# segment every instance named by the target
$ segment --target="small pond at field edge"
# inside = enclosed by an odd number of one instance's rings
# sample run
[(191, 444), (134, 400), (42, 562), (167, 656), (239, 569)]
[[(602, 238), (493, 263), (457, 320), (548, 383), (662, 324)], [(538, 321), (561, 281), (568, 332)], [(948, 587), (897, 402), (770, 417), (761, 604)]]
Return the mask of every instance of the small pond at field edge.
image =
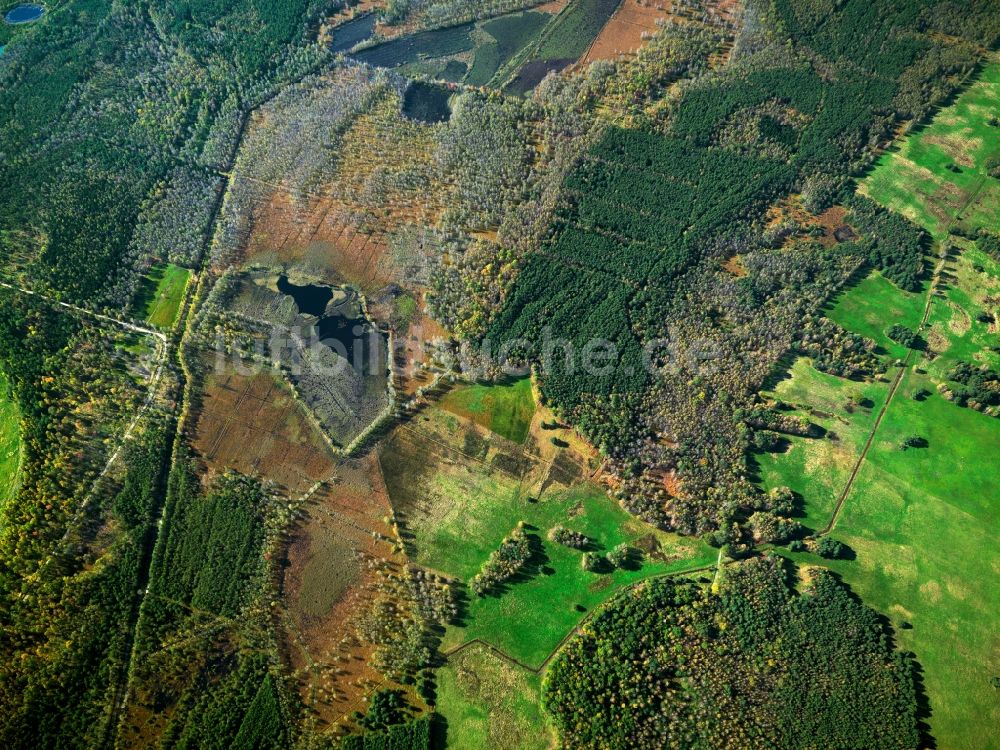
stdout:
[(31, 4), (22, 4), (15, 7), (7, 12), (4, 16), (4, 21), (10, 25), (16, 25), (30, 23), (39, 20), (45, 13), (45, 9), (43, 6)]

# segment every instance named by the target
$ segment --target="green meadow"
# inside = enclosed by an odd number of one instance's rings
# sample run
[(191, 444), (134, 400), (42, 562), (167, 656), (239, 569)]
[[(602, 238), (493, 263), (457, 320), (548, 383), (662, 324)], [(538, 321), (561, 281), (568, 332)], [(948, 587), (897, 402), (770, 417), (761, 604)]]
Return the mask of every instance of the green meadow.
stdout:
[[(881, 426), (831, 536), (850, 546), (856, 558), (826, 562), (805, 553), (789, 555), (800, 562), (821, 563), (834, 569), (865, 602), (891, 619), (899, 646), (916, 654), (932, 713), (927, 722), (940, 748), (999, 748), (998, 740), (984, 735), (988, 727), (1000, 726), (1000, 709), (991, 680), (1000, 673), (1000, 655), (996, 650), (995, 617), (1000, 604), (1000, 555), (994, 542), (1000, 529), (1000, 486), (996, 481), (996, 457), (1000, 452), (1000, 420), (958, 407), (934, 394), (921, 402), (913, 398), (921, 391), (934, 389), (929, 377), (908, 371)], [(821, 468), (828, 450), (821, 440), (800, 445), (801, 458), (793, 455), (762, 472), (766, 483), (788, 484), (805, 496), (807, 517), (814, 513), (816, 526), (832, 510), (831, 491), (842, 488), (847, 476), (843, 465), (827, 476)], [(903, 441), (914, 434), (925, 438), (928, 447), (903, 449)], [(860, 415), (851, 429), (863, 435), (866, 416)], [(861, 446), (855, 443), (844, 458), (856, 460)]]
[(440, 400), (440, 407), (452, 413), (470, 420), (516, 443), (522, 443), (526, 440), (536, 407), (530, 378), (523, 378), (506, 384), (494, 385), (483, 385), (477, 384), (461, 386), (449, 392)]
[(937, 114), (931, 122), (904, 140), (899, 148), (883, 155), (859, 188), (871, 198), (922, 225), (936, 237), (943, 238), (953, 223), (969, 231), (985, 227), (996, 229), (1000, 203), (1000, 181), (987, 174), (1000, 157), (1000, 127), (996, 120), (1000, 107), (1000, 62), (996, 55), (979, 73), (975, 81), (961, 93), (953, 103)]
[(21, 456), (20, 431), (20, 413), (11, 393), (8, 381), (4, 375), (0, 372), (0, 507), (9, 500), (17, 489)]
[(915, 331), (923, 316), (926, 299), (926, 292), (912, 293), (901, 290), (876, 271), (836, 298), (826, 314), (828, 318), (845, 328), (871, 338), (894, 358), (903, 358), (906, 354), (906, 348), (889, 339), (886, 333), (893, 324), (901, 324)]
[(447, 745), (450, 750), (545, 750), (553, 745), (553, 735), (541, 708), (541, 676), (509, 662), (480, 644), (474, 644), (451, 657), (437, 673), (437, 711), (444, 718), (447, 728)]
[[(829, 565), (868, 603), (891, 619), (899, 646), (915, 653), (932, 713), (926, 719), (939, 748), (1000, 748), (1000, 737), (990, 729), (1000, 725), (1000, 704), (992, 681), (1000, 674), (1000, 655), (996, 642), (996, 613), (1000, 607), (1000, 553), (995, 545), (1000, 526), (1000, 485), (997, 481), (997, 458), (1000, 454), (1000, 420), (957, 405), (940, 396), (936, 389), (959, 360), (998, 367), (997, 336), (978, 316), (1000, 292), (1000, 265), (969, 242), (956, 240), (957, 247), (945, 260), (925, 327), (920, 331), (928, 350), (914, 354), (831, 534), (853, 550), (854, 559), (823, 561), (806, 553), (789, 555), (800, 562)], [(814, 530), (825, 526), (873, 427), (888, 390), (886, 382), (857, 383), (817, 373), (804, 358), (770, 392), (836, 435), (837, 440), (791, 438), (788, 452), (754, 457), (764, 486), (788, 485), (804, 499), (804, 523)], [(928, 294), (904, 293), (875, 273), (844, 292), (830, 308), (829, 316), (847, 329), (872, 337), (886, 350), (886, 365), (907, 354), (904, 348), (885, 338), (885, 330), (895, 321), (916, 329)], [(904, 442), (913, 436), (925, 439), (926, 447), (905, 449)], [(857, 408), (858, 396), (866, 400), (866, 408)]]
[[(410, 559), (416, 564), (468, 582), (518, 524), (524, 521), (535, 550), (522, 574), (482, 598), (469, 592), (458, 624), (447, 627), (441, 648), (447, 652), (478, 638), (532, 668), (538, 668), (586, 615), (623, 587), (654, 575), (713, 565), (718, 553), (700, 540), (659, 532), (635, 519), (608, 496), (604, 488), (587, 480), (550, 480), (552, 467), (534, 457), (520, 457), (519, 469), (507, 468), (515, 458), (508, 442), (493, 438), (487, 450), (481, 438), (470, 443), (469, 435), (478, 428), (451, 414), (434, 410), (420, 430), (399, 430), (380, 456), (388, 493), (399, 518)], [(550, 541), (547, 532), (558, 524), (588, 536), (592, 553), (602, 554), (623, 543), (634, 549), (633, 560), (627, 566), (598, 573), (582, 569), (582, 551)]]
[(191, 270), (172, 264), (162, 264), (154, 267), (143, 280), (143, 285), (140, 289), (136, 307), (145, 321), (159, 328), (166, 329), (173, 328), (191, 275)]
[(789, 376), (766, 394), (794, 407), (792, 414), (805, 417), (827, 430), (822, 438), (787, 437), (788, 445), (784, 452), (759, 454), (754, 457), (762, 483), (768, 487), (787, 486), (805, 500), (798, 521), (813, 532), (826, 526), (888, 393), (889, 385), (883, 382), (863, 383), (850, 381), (820, 372), (814, 369), (807, 358), (798, 358), (790, 369)]
[[(468, 581), (508, 533), (522, 519), (531, 529), (539, 549), (526, 575), (504, 587), (502, 593), (478, 597), (470, 594), (468, 609), (460, 627), (449, 627), (442, 647), (447, 650), (472, 639), (481, 639), (533, 668), (538, 668), (587, 612), (607, 600), (618, 589), (648, 577), (713, 564), (718, 553), (700, 541), (656, 533), (613, 503), (602, 488), (586, 483), (533, 501), (518, 495), (477, 505), (477, 524), (470, 530), (464, 520), (444, 525), (416, 546), (428, 549), (427, 564)], [(583, 552), (549, 541), (547, 531), (558, 524), (587, 535), (594, 543), (594, 552), (603, 553), (622, 543), (644, 547), (654, 539), (659, 551), (645, 556), (632, 567), (605, 573), (587, 572), (581, 566)]]

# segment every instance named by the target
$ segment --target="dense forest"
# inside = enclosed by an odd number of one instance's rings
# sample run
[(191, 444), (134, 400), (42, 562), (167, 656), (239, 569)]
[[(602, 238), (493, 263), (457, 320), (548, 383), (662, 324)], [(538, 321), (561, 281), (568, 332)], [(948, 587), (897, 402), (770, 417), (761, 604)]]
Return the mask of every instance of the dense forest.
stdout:
[[(152, 263), (164, 259), (193, 267), (204, 251), (206, 235), (246, 112), (282, 84), (321, 63), (328, 53), (307, 39), (308, 28), (334, 3), (302, 1), (276, 4), (251, 0), (228, 2), (114, 3), (109, 0), (72, 0), (50, 10), (43, 22), (24, 28), (5, 41), (0, 74), (0, 266), (4, 278), (50, 298), (119, 313), (129, 307), (142, 275)], [(141, 405), (152, 364), (135, 337), (10, 288), (0, 290), (0, 368), (9, 378), (22, 415), (21, 491), (4, 510), (0, 540), (0, 597), (3, 601), (1, 739), (5, 747), (102, 746), (112, 737), (118, 717), (111, 709), (125, 683), (140, 586), (146, 574), (154, 513), (159, 511), (173, 432), (170, 419), (152, 414), (135, 428), (135, 438), (119, 462), (128, 472), (100, 473), (118, 436)], [(263, 717), (266, 690), (253, 704)], [(204, 591), (232, 578), (227, 576), (204, 583)]]
[(803, 572), (806, 582), (801, 595), (789, 585), (786, 564), (777, 556), (742, 563), (727, 572), (716, 596), (684, 582), (653, 580), (600, 614), (557, 658), (545, 676), (544, 698), (567, 748), (652, 748), (727, 747), (831, 748), (855, 747), (916, 748), (919, 744), (917, 699), (912, 664), (896, 650), (878, 615), (860, 603), (831, 573), (820, 569)]
[[(730, 63), (684, 82), (665, 106), (646, 107), (630, 119), (639, 129), (606, 128), (567, 174), (560, 203), (538, 249), (502, 264), (499, 295), (503, 302), (471, 335), (502, 343), (507, 361), (537, 363), (544, 398), (614, 460), (626, 482), (622, 501), (649, 521), (691, 533), (724, 529), (718, 541), (744, 542), (741, 524), (755, 511), (770, 512), (764, 498), (744, 480), (749, 414), (755, 412), (755, 392), (781, 356), (802, 338), (804, 321), (816, 321), (822, 305), (861, 265), (878, 269), (903, 289), (916, 289), (925, 274), (926, 235), (908, 221), (851, 192), (847, 179), (866, 167), (900, 121), (918, 121), (951, 94), (1000, 34), (1000, 23), (986, 2), (962, 4), (895, 0), (889, 4), (808, 2), (751, 5)], [(788, 229), (767, 227), (765, 210), (790, 194), (798, 194), (815, 215), (838, 203), (848, 208), (846, 220), (861, 235), (834, 248), (817, 245), (795, 259), (777, 252)], [(706, 50), (690, 43), (663, 77), (706, 65)], [(598, 373), (581, 368), (580, 353), (596, 340), (612, 348)], [(671, 497), (649, 476), (677, 469), (684, 488)], [(558, 352), (544, 361), (553, 334), (577, 353), (575, 367)], [(597, 75), (586, 88), (586, 96), (597, 101), (616, 90)], [(740, 279), (719, 270), (719, 263), (735, 256), (749, 273)], [(664, 80), (646, 76), (645, 98), (658, 95)], [(619, 65), (622, 78), (644, 62), (641, 57)]]

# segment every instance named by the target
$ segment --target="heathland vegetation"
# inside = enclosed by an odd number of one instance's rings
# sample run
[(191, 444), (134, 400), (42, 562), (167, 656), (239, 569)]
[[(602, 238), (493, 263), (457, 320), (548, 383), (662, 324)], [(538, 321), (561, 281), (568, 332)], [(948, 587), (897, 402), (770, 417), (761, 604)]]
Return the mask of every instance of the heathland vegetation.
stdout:
[[(997, 232), (995, 1), (684, 0), (626, 5), (616, 0), (359, 0), (58, 1), (32, 25), (0, 28), (0, 472), (0, 745), (6, 747), (491, 748), (753, 746), (986, 747), (996, 717), (991, 530), (997, 525), (992, 447), (1000, 444), (996, 337), (1000, 242)], [(635, 14), (664, 21), (623, 34)]]

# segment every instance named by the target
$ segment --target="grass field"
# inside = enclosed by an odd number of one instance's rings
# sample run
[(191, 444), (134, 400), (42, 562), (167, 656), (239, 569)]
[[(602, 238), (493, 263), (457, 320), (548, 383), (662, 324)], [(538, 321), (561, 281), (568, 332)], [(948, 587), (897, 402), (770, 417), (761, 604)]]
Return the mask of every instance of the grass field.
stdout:
[(449, 658), (446, 665), (437, 672), (437, 709), (447, 724), (447, 747), (451, 750), (545, 750), (553, 745), (552, 733), (541, 708), (541, 676), (505, 661), (482, 645), (476, 644)]
[[(995, 457), (1000, 449), (1000, 420), (958, 407), (935, 395), (922, 402), (912, 398), (920, 390), (934, 388), (928, 377), (908, 372), (885, 418), (832, 535), (853, 549), (857, 559), (823, 562), (839, 574), (865, 602), (891, 618), (900, 648), (913, 651), (923, 670), (923, 680), (932, 711), (928, 721), (939, 748), (1000, 748), (1000, 737), (990, 735), (991, 727), (1000, 726), (1000, 711), (990, 679), (1000, 673), (994, 618), (1000, 603), (1000, 557), (994, 541), (1000, 528), (1000, 489), (995, 480)], [(823, 472), (803, 470), (795, 459), (783, 465), (763, 471), (765, 479), (803, 489), (808, 515), (815, 514), (818, 523), (831, 509)], [(802, 447), (806, 465), (814, 466), (825, 459), (818, 440)], [(904, 439), (917, 434), (928, 440), (928, 448), (901, 450)], [(834, 489), (847, 479), (842, 465), (832, 478)], [(858, 419), (852, 430), (863, 435), (865, 419)], [(854, 445), (847, 458), (856, 459), (861, 447)], [(792, 555), (800, 561), (817, 562), (808, 555)]]
[(473, 62), (465, 81), (468, 85), (479, 86), (487, 85), (501, 67), (535, 39), (552, 17), (548, 14), (535, 11), (528, 11), (485, 21), (479, 28), (489, 36), (476, 46)]
[(821, 438), (787, 437), (788, 447), (784, 453), (766, 453), (755, 456), (760, 478), (766, 487), (787, 486), (806, 500), (798, 521), (814, 532), (825, 527), (888, 393), (888, 383), (857, 383), (819, 372), (812, 367), (808, 359), (800, 358), (792, 366), (789, 378), (782, 381), (768, 394), (796, 407), (793, 414), (803, 416), (827, 430), (826, 436)]
[[(462, 627), (449, 628), (444, 638), (444, 649), (478, 638), (493, 645), (531, 667), (539, 667), (586, 613), (609, 598), (616, 590), (647, 577), (714, 563), (717, 552), (698, 541), (654, 532), (630, 516), (609, 499), (602, 488), (584, 483), (533, 503), (521, 498), (481, 506), (480, 533), (461, 535), (460, 525), (445, 529), (424, 542), (434, 553), (438, 568), (467, 580), (474, 575), (493, 549), (520, 519), (532, 527), (541, 548), (530, 574), (510, 585), (500, 596), (471, 597)], [(594, 539), (597, 552), (604, 552), (623, 542), (643, 547), (655, 540), (658, 551), (643, 558), (641, 565), (598, 575), (581, 569), (582, 552), (547, 540), (546, 533), (558, 523)]]
[(144, 319), (154, 326), (165, 329), (173, 328), (191, 275), (191, 270), (172, 264), (162, 264), (154, 267), (144, 279), (137, 302), (137, 308)]
[(926, 298), (926, 292), (909, 293), (901, 290), (876, 272), (872, 274), (837, 297), (826, 313), (827, 317), (846, 328), (871, 338), (893, 357), (898, 359), (906, 355), (906, 348), (887, 338), (886, 332), (896, 322), (915, 331), (923, 315)]
[(585, 53), (591, 44), (620, 5), (622, 0), (575, 0), (555, 19), (546, 31), (534, 57), (539, 60), (561, 60), (566, 59), (577, 60)]
[[(584, 480), (571, 485), (547, 480), (549, 465), (523, 456), (515, 472), (513, 458), (500, 447), (508, 442), (482, 443), (471, 424), (464, 433), (460, 419), (448, 416), (442, 419), (456, 422), (452, 429), (432, 433), (429, 426), (416, 430), (402, 429), (386, 445), (380, 459), (388, 493), (406, 531), (409, 557), (417, 564), (468, 582), (513, 528), (522, 520), (535, 538), (536, 552), (522, 576), (502, 587), (500, 595), (470, 596), (460, 623), (447, 629), (441, 646), (446, 652), (477, 637), (533, 668), (538, 668), (585, 614), (622, 587), (649, 576), (713, 564), (718, 553), (698, 540), (659, 533), (634, 519), (609, 498), (603, 488)], [(595, 552), (602, 553), (623, 542), (644, 551), (639, 564), (605, 574), (590, 573), (581, 568), (582, 552), (547, 540), (547, 532), (558, 523), (591, 538)]]
[[(854, 559), (826, 561), (865, 602), (891, 618), (899, 647), (915, 653), (932, 714), (926, 719), (938, 748), (1000, 748), (1000, 704), (991, 680), (1000, 674), (1000, 658), (995, 625), (1000, 599), (1000, 555), (994, 542), (1000, 529), (1000, 486), (996, 481), (996, 458), (1000, 453), (1000, 420), (946, 401), (935, 390), (958, 360), (998, 367), (997, 335), (976, 317), (985, 309), (996, 309), (995, 299), (1000, 289), (1000, 265), (965, 240), (954, 240), (958, 248), (946, 258), (922, 336), (927, 340), (927, 352), (915, 354), (881, 423), (831, 535), (853, 549)], [(801, 359), (791, 368), (791, 378), (777, 384), (772, 394), (799, 407), (811, 420), (836, 431), (840, 441), (791, 439), (788, 452), (755, 457), (764, 486), (788, 485), (803, 496), (805, 523), (812, 528), (824, 527), (872, 428), (888, 387), (884, 383), (858, 384), (819, 374)], [(846, 328), (874, 338), (886, 351), (886, 363), (905, 354), (905, 349), (885, 338), (885, 330), (896, 321), (915, 329), (921, 318), (927, 292), (907, 294), (874, 273), (841, 294), (827, 314)], [(951, 223), (932, 201), (920, 203), (920, 210), (908, 210), (891, 192), (881, 192), (880, 201), (907, 214), (941, 238)], [(899, 154), (924, 153), (909, 144), (940, 132), (939, 121), (950, 124), (958, 114), (978, 111), (970, 100), (982, 95), (980, 82), (900, 149)], [(868, 190), (888, 184), (886, 171), (895, 154), (887, 158), (867, 181)], [(871, 401), (869, 409), (845, 409), (845, 396), (852, 388)], [(961, 190), (962, 178), (945, 169), (937, 191)], [(903, 449), (904, 440), (915, 435), (924, 439), (927, 447)], [(816, 558), (804, 553), (789, 556), (815, 565)], [(907, 167), (904, 163), (899, 179), (904, 185)], [(994, 65), (984, 76), (997, 74)], [(941, 146), (931, 141), (929, 151)]]
[(19, 411), (9, 391), (9, 385), (4, 375), (0, 372), (0, 506), (4, 505), (17, 490), (20, 461), (20, 440)]
[(440, 403), (441, 408), (468, 419), (516, 443), (523, 443), (527, 437), (531, 422), (536, 409), (530, 378), (523, 378), (506, 384), (494, 385), (474, 385), (462, 386), (451, 391), (443, 397)]
[(1000, 181), (987, 175), (987, 162), (1000, 157), (1000, 127), (990, 122), (1000, 109), (1000, 60), (995, 54), (972, 84), (953, 103), (938, 114), (931, 123), (905, 140), (899, 149), (884, 154), (871, 173), (861, 184), (861, 190), (873, 199), (919, 223), (938, 238), (944, 237), (953, 221), (967, 230), (997, 226), (997, 216), (1000, 211)]

